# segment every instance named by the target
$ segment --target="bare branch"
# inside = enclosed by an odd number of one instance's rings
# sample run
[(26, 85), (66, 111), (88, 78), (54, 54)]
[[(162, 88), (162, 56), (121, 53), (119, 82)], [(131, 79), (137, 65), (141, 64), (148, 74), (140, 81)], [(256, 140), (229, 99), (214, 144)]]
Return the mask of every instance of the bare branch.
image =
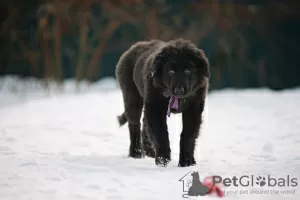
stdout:
[(101, 38), (99, 43), (93, 54), (91, 59), (87, 67), (87, 73), (86, 75), (88, 79), (90, 79), (94, 73), (101, 56), (102, 56), (105, 47), (108, 40), (111, 35), (121, 24), (121, 20), (114, 20), (112, 21), (111, 21), (107, 28), (104, 31)]

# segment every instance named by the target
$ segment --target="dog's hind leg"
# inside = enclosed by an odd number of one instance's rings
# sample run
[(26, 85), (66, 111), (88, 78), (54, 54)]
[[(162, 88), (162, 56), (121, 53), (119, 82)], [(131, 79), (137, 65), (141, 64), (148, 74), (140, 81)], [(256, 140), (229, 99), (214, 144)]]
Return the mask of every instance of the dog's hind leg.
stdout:
[(135, 158), (141, 158), (142, 156), (141, 135), (141, 125), (140, 120), (142, 112), (143, 104), (143, 100), (140, 96), (136, 88), (130, 88), (131, 91), (127, 93), (128, 94), (124, 96), (125, 109), (125, 113), (128, 123), (129, 130), (130, 134), (130, 141), (129, 156)]
[(150, 157), (155, 158), (155, 151), (152, 143), (152, 139), (151, 139), (149, 134), (148, 134), (146, 126), (145, 118), (144, 116), (143, 120), (142, 137), (143, 149), (145, 153), (145, 155)]
[(128, 52), (121, 57), (116, 69), (116, 76), (120, 86), (123, 96), (124, 105), (125, 109), (124, 114), (118, 117), (119, 124), (121, 125), (128, 122), (129, 131), (130, 135), (130, 139), (129, 156), (135, 158), (142, 158), (141, 137), (141, 125), (140, 120), (142, 112), (143, 104), (143, 98), (141, 97), (132, 77), (134, 65)]
[(142, 113), (143, 103), (143, 99), (140, 95), (132, 79), (129, 78), (129, 73), (127, 77), (126, 74), (122, 74), (124, 75), (119, 78), (121, 89), (122, 89), (125, 111), (123, 116), (122, 114), (119, 120), (121, 119), (120, 123), (124, 122), (123, 119), (125, 120), (126, 119), (128, 123), (129, 130), (130, 136), (130, 141), (129, 156), (135, 158), (141, 158), (142, 156), (141, 135), (141, 125), (140, 120)]

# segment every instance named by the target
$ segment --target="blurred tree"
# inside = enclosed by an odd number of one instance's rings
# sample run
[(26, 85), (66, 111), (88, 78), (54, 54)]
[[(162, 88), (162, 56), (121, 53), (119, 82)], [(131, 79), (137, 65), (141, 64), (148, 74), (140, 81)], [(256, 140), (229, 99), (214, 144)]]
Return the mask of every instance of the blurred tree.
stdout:
[(114, 76), (114, 69), (120, 55), (133, 43), (140, 40), (158, 39), (169, 40), (180, 37), (190, 39), (206, 52), (211, 64), (212, 71), (211, 88), (216, 89), (228, 87), (235, 87), (239, 88), (267, 86), (274, 89), (281, 89), (298, 85), (300, 81), (297, 76), (299, 72), (299, 54), (298, 48), (299, 22), (299, 13), (295, 1), (261, 1), (247, 0), (243, 1), (223, 0), (188, 0), (184, 1), (176, 0), (78, 0), (29, 0), (25, 2), (3, 0), (1, 4), (1, 36), (0, 75), (9, 74), (16, 74), (26, 76), (35, 76), (48, 80), (52, 79), (59, 81), (65, 78), (75, 78), (79, 82), (83, 80), (95, 81), (106, 76)]

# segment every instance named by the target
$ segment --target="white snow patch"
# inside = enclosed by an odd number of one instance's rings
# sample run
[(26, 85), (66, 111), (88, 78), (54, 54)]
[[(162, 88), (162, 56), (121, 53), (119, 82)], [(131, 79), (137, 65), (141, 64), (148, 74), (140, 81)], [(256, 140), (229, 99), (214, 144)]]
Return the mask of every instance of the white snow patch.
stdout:
[[(172, 153), (172, 160), (166, 169), (154, 165), (154, 160), (149, 158), (137, 160), (128, 158), (129, 137), (127, 126), (119, 128), (115, 117), (123, 112), (122, 96), (114, 80), (106, 80), (85, 88), (82, 93), (75, 93), (75, 82), (71, 81), (64, 83), (67, 89), (62, 93), (56, 92), (46, 93), (36, 80), (24, 81), (6, 77), (0, 95), (0, 158), (1, 162), (0, 179), (0, 199), (7, 200), (23, 199), (40, 200), (113, 199), (141, 199), (145, 200), (166, 199), (174, 200), (181, 199), (183, 195), (181, 177), (190, 171), (199, 171), (200, 176), (216, 174), (225, 177), (248, 175), (271, 175), (275, 177), (284, 177), (288, 175), (298, 178), (298, 186), (300, 181), (300, 112), (299, 105), (300, 93), (299, 89), (274, 92), (267, 89), (255, 90), (226, 90), (210, 93), (207, 100), (201, 134), (197, 142), (196, 155), (197, 165), (189, 168), (177, 168), (180, 133), (182, 128), (180, 115), (172, 115), (168, 120)], [(295, 194), (238, 194), (226, 195), (224, 199), (268, 199), (272, 200), (291, 199), (300, 199), (300, 190), (299, 186), (295, 188), (291, 187), (275, 188), (288, 190), (295, 189)], [(190, 199), (214, 199), (214, 196), (188, 198)], [(246, 190), (251, 188), (233, 187), (232, 190)], [(18, 92), (11, 92), (12, 85), (16, 88)], [(274, 189), (265, 186), (264, 189)]]

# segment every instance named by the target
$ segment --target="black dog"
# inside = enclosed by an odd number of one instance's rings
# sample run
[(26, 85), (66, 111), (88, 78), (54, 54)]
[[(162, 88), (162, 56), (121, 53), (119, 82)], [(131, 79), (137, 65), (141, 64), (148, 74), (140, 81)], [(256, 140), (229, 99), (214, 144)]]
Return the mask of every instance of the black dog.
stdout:
[[(125, 111), (118, 119), (121, 126), (128, 121), (129, 125), (130, 139), (131, 143), (130, 145), (129, 156), (136, 158), (141, 158), (145, 154), (151, 157), (155, 157), (155, 164), (165, 166), (171, 159), (170, 152), (171, 154), (166, 117), (171, 113), (182, 113), (183, 130), (181, 134), (180, 147), (179, 166), (190, 166), (196, 164), (194, 157), (195, 140), (197, 139), (202, 121), (202, 112), (203, 112), (210, 74), (208, 61), (203, 51), (197, 48), (192, 42), (182, 39), (178, 39), (167, 42), (156, 40), (138, 42), (123, 54), (119, 60), (116, 70), (116, 76), (122, 91), (125, 108)], [(144, 113), (142, 135), (140, 128), (140, 120), (144, 106)]]

